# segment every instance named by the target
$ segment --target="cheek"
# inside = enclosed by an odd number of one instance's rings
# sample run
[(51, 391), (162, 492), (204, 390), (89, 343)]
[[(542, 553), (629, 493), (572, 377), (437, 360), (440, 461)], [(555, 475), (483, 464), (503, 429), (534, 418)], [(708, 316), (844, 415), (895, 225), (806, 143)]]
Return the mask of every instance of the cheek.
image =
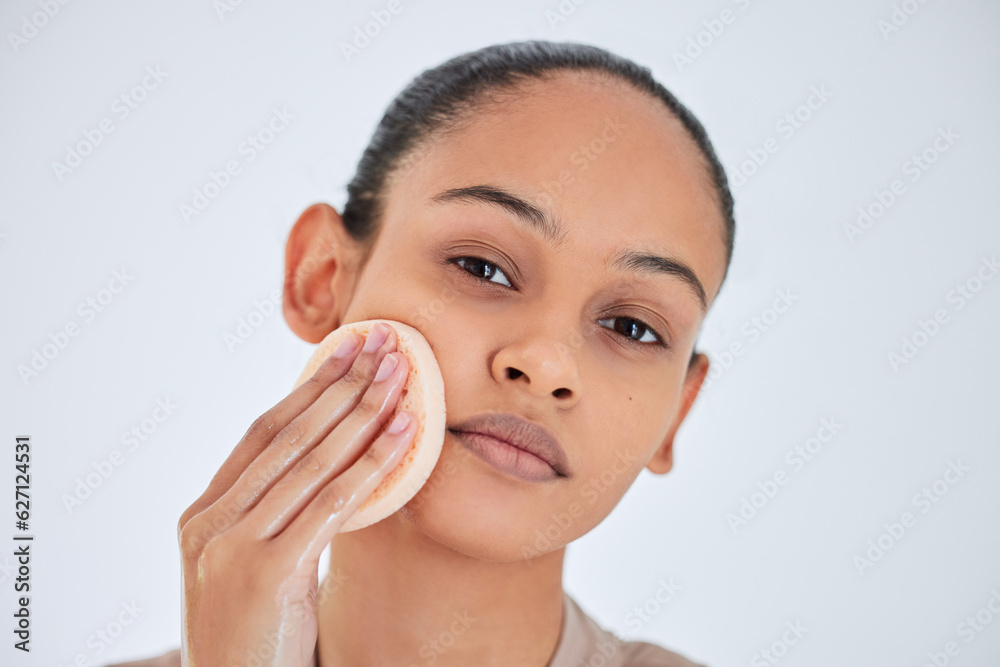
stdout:
[(605, 371), (586, 386), (584, 400), (576, 408), (580, 411), (581, 423), (573, 426), (580, 438), (578, 448), (580, 463), (586, 466), (592, 475), (606, 474), (613, 467), (619, 471), (623, 463), (612, 463), (616, 452), (632, 461), (628, 466), (635, 469), (633, 479), (665, 440), (680, 407), (681, 389), (680, 382), (652, 381), (643, 386), (637, 386), (635, 378), (619, 378), (616, 374)]
[(411, 318), (407, 323), (416, 328), (424, 335), (433, 351), (443, 377), (448, 423), (467, 418), (480, 412), (496, 408), (494, 397), (496, 391), (489, 364), (491, 346), (495, 343), (490, 338), (491, 327), (466, 307), (460, 298), (455, 298), (454, 288), (447, 287), (437, 290), (418, 289), (411, 294)]
[(608, 515), (631, 485), (641, 470), (644, 462), (639, 452), (626, 448), (618, 448), (605, 454), (600, 461), (589, 467), (588, 471), (580, 476), (576, 491), (587, 514), (595, 518), (594, 526)]
[(573, 496), (582, 506), (592, 525), (596, 525), (610, 513), (638, 476), (655, 451), (661, 446), (669, 428), (669, 417), (675, 396), (665, 396), (661, 388), (658, 401), (642, 401), (644, 394), (640, 392), (612, 391), (593, 397), (593, 409), (583, 409), (581, 414), (589, 415), (580, 432), (588, 434), (579, 440)]
[(419, 285), (413, 283), (407, 288), (411, 292), (409, 302), (411, 316), (421, 330), (426, 329), (440, 329), (439, 333), (447, 336), (447, 330), (441, 326), (450, 316), (454, 316), (455, 306), (458, 295), (455, 289), (448, 285)]

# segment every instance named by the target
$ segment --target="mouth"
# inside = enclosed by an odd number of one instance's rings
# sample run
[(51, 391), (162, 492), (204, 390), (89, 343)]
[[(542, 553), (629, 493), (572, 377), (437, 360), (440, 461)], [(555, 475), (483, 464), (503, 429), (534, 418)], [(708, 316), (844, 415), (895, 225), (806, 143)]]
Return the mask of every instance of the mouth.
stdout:
[(460, 442), (474, 454), (500, 471), (526, 481), (537, 482), (554, 480), (569, 477), (570, 473), (566, 454), (559, 441), (543, 427), (508, 413), (486, 413), (447, 427), (449, 432), (458, 438)]

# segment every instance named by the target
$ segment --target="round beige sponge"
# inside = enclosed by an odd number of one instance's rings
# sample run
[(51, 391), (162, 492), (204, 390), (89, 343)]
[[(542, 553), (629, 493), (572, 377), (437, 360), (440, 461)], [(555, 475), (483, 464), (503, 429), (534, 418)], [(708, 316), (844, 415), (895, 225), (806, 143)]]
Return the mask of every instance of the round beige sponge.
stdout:
[(393, 514), (413, 498), (429, 477), (441, 453), (444, 440), (446, 419), (444, 385), (440, 368), (428, 342), (418, 330), (406, 324), (393, 320), (374, 319), (345, 324), (327, 335), (318, 345), (294, 386), (297, 387), (313, 375), (324, 360), (328, 358), (348, 333), (353, 331), (364, 339), (374, 326), (381, 322), (388, 324), (395, 330), (397, 342), (396, 351), (405, 355), (409, 362), (410, 368), (397, 405), (372, 440), (382, 433), (401, 409), (414, 415), (417, 423), (415, 435), (408, 450), (400, 462), (391, 470), (374, 491), (342, 526), (339, 532), (348, 532), (364, 528)]

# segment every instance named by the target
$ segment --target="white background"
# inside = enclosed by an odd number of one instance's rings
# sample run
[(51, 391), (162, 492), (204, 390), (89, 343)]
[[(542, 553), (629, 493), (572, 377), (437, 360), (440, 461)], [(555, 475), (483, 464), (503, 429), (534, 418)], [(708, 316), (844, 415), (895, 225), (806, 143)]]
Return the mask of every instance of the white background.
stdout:
[[(253, 419), (288, 393), (312, 349), (292, 335), (277, 310), (232, 351), (224, 341), (282, 281), (284, 240), (298, 213), (316, 200), (342, 206), (345, 186), (385, 106), (415, 74), (460, 53), (493, 43), (533, 38), (593, 42), (644, 64), (703, 121), (728, 172), (754, 171), (735, 192), (738, 232), (731, 274), (702, 331), (701, 343), (723, 373), (704, 391), (679, 437), (674, 471), (663, 478), (644, 472), (608, 519), (568, 549), (565, 586), (585, 610), (611, 631), (660, 643), (710, 666), (767, 664), (757, 653), (779, 639), (789, 621), (809, 628), (780, 665), (921, 665), (953, 639), (961, 651), (949, 664), (987, 667), (1000, 658), (1000, 617), (966, 640), (957, 627), (1000, 590), (1000, 456), (997, 437), (1000, 279), (974, 281), (983, 261), (1000, 253), (997, 212), (1000, 5), (984, 0), (895, 3), (881, 1), (664, 3), (615, 1), (559, 2), (410, 2), (350, 63), (339, 48), (386, 3), (245, 2), (221, 15), (210, 0), (165, 3), (71, 2), (34, 33), (23, 24), (41, 10), (36, 2), (15, 0), (0, 8), (2, 91), (0, 195), (0, 381), (3, 484), (13, 485), (14, 435), (32, 435), (33, 649), (30, 659), (12, 649), (13, 559), (0, 555), (0, 664), (68, 665), (81, 654), (95, 665), (162, 652), (179, 644), (179, 565), (174, 532), (177, 518), (201, 491)], [(177, 209), (233, 158), (243, 169), (202, 213), (186, 224)], [(285, 106), (295, 119), (250, 163), (238, 151), (239, 144)], [(71, 513), (61, 499), (117, 448), (125, 461)], [(52, 166), (106, 117), (115, 129), (61, 181)], [(168, 397), (179, 408), (131, 453), (119, 439)], [(736, 531), (728, 517), (779, 469), (789, 480)], [(88, 639), (133, 600), (143, 611), (101, 656)], [(22, 379), (18, 369), (73, 321), (81, 328), (37, 376)], [(815, 435), (824, 417), (844, 426), (800, 471), (785, 454)], [(855, 561), (907, 510), (916, 521), (870, 568)], [(123, 269), (134, 278), (91, 322), (77, 310)], [(969, 469), (925, 514), (912, 498), (942, 477), (952, 460)], [(167, 75), (124, 120), (111, 104), (143, 81), (147, 65)], [(866, 230), (852, 237), (846, 229), (897, 178), (905, 188)], [(889, 361), (939, 308), (949, 319), (901, 365)], [(957, 137), (915, 181), (905, 165), (949, 128)], [(0, 542), (13, 544), (13, 490), (2, 494)], [(768, 311), (781, 289), (796, 299), (776, 321)], [(761, 167), (746, 162), (770, 137), (778, 147)], [(654, 601), (661, 578), (681, 588), (666, 605)], [(969, 280), (979, 291), (959, 309), (954, 289)], [(814, 86), (830, 92), (824, 105), (801, 109)], [(797, 111), (804, 120), (791, 136), (776, 124)], [(629, 614), (645, 604), (653, 613), (640, 627)], [(736, 358), (722, 355), (734, 341), (744, 345)], [(732, 23), (711, 24), (728, 8)], [(33, 35), (12, 45), (11, 32)], [(771, 322), (762, 333), (752, 317)]]

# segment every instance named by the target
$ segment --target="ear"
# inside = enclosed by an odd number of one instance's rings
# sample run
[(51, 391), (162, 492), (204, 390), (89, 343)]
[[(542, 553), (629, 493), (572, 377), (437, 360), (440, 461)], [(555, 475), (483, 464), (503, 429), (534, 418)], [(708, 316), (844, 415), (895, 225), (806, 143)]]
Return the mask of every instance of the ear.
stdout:
[(688, 413), (696, 398), (709, 369), (709, 360), (707, 355), (698, 353), (689, 365), (683, 386), (680, 404), (675, 420), (663, 442), (645, 467), (652, 472), (658, 474), (664, 474), (670, 471), (673, 465), (673, 446), (676, 433)]
[(317, 343), (340, 325), (343, 312), (349, 302), (356, 277), (360, 248), (347, 231), (339, 213), (327, 204), (319, 203), (308, 207), (295, 223), (289, 235), (285, 252), (285, 272), (282, 307), (284, 318), (293, 332), (306, 342)]

